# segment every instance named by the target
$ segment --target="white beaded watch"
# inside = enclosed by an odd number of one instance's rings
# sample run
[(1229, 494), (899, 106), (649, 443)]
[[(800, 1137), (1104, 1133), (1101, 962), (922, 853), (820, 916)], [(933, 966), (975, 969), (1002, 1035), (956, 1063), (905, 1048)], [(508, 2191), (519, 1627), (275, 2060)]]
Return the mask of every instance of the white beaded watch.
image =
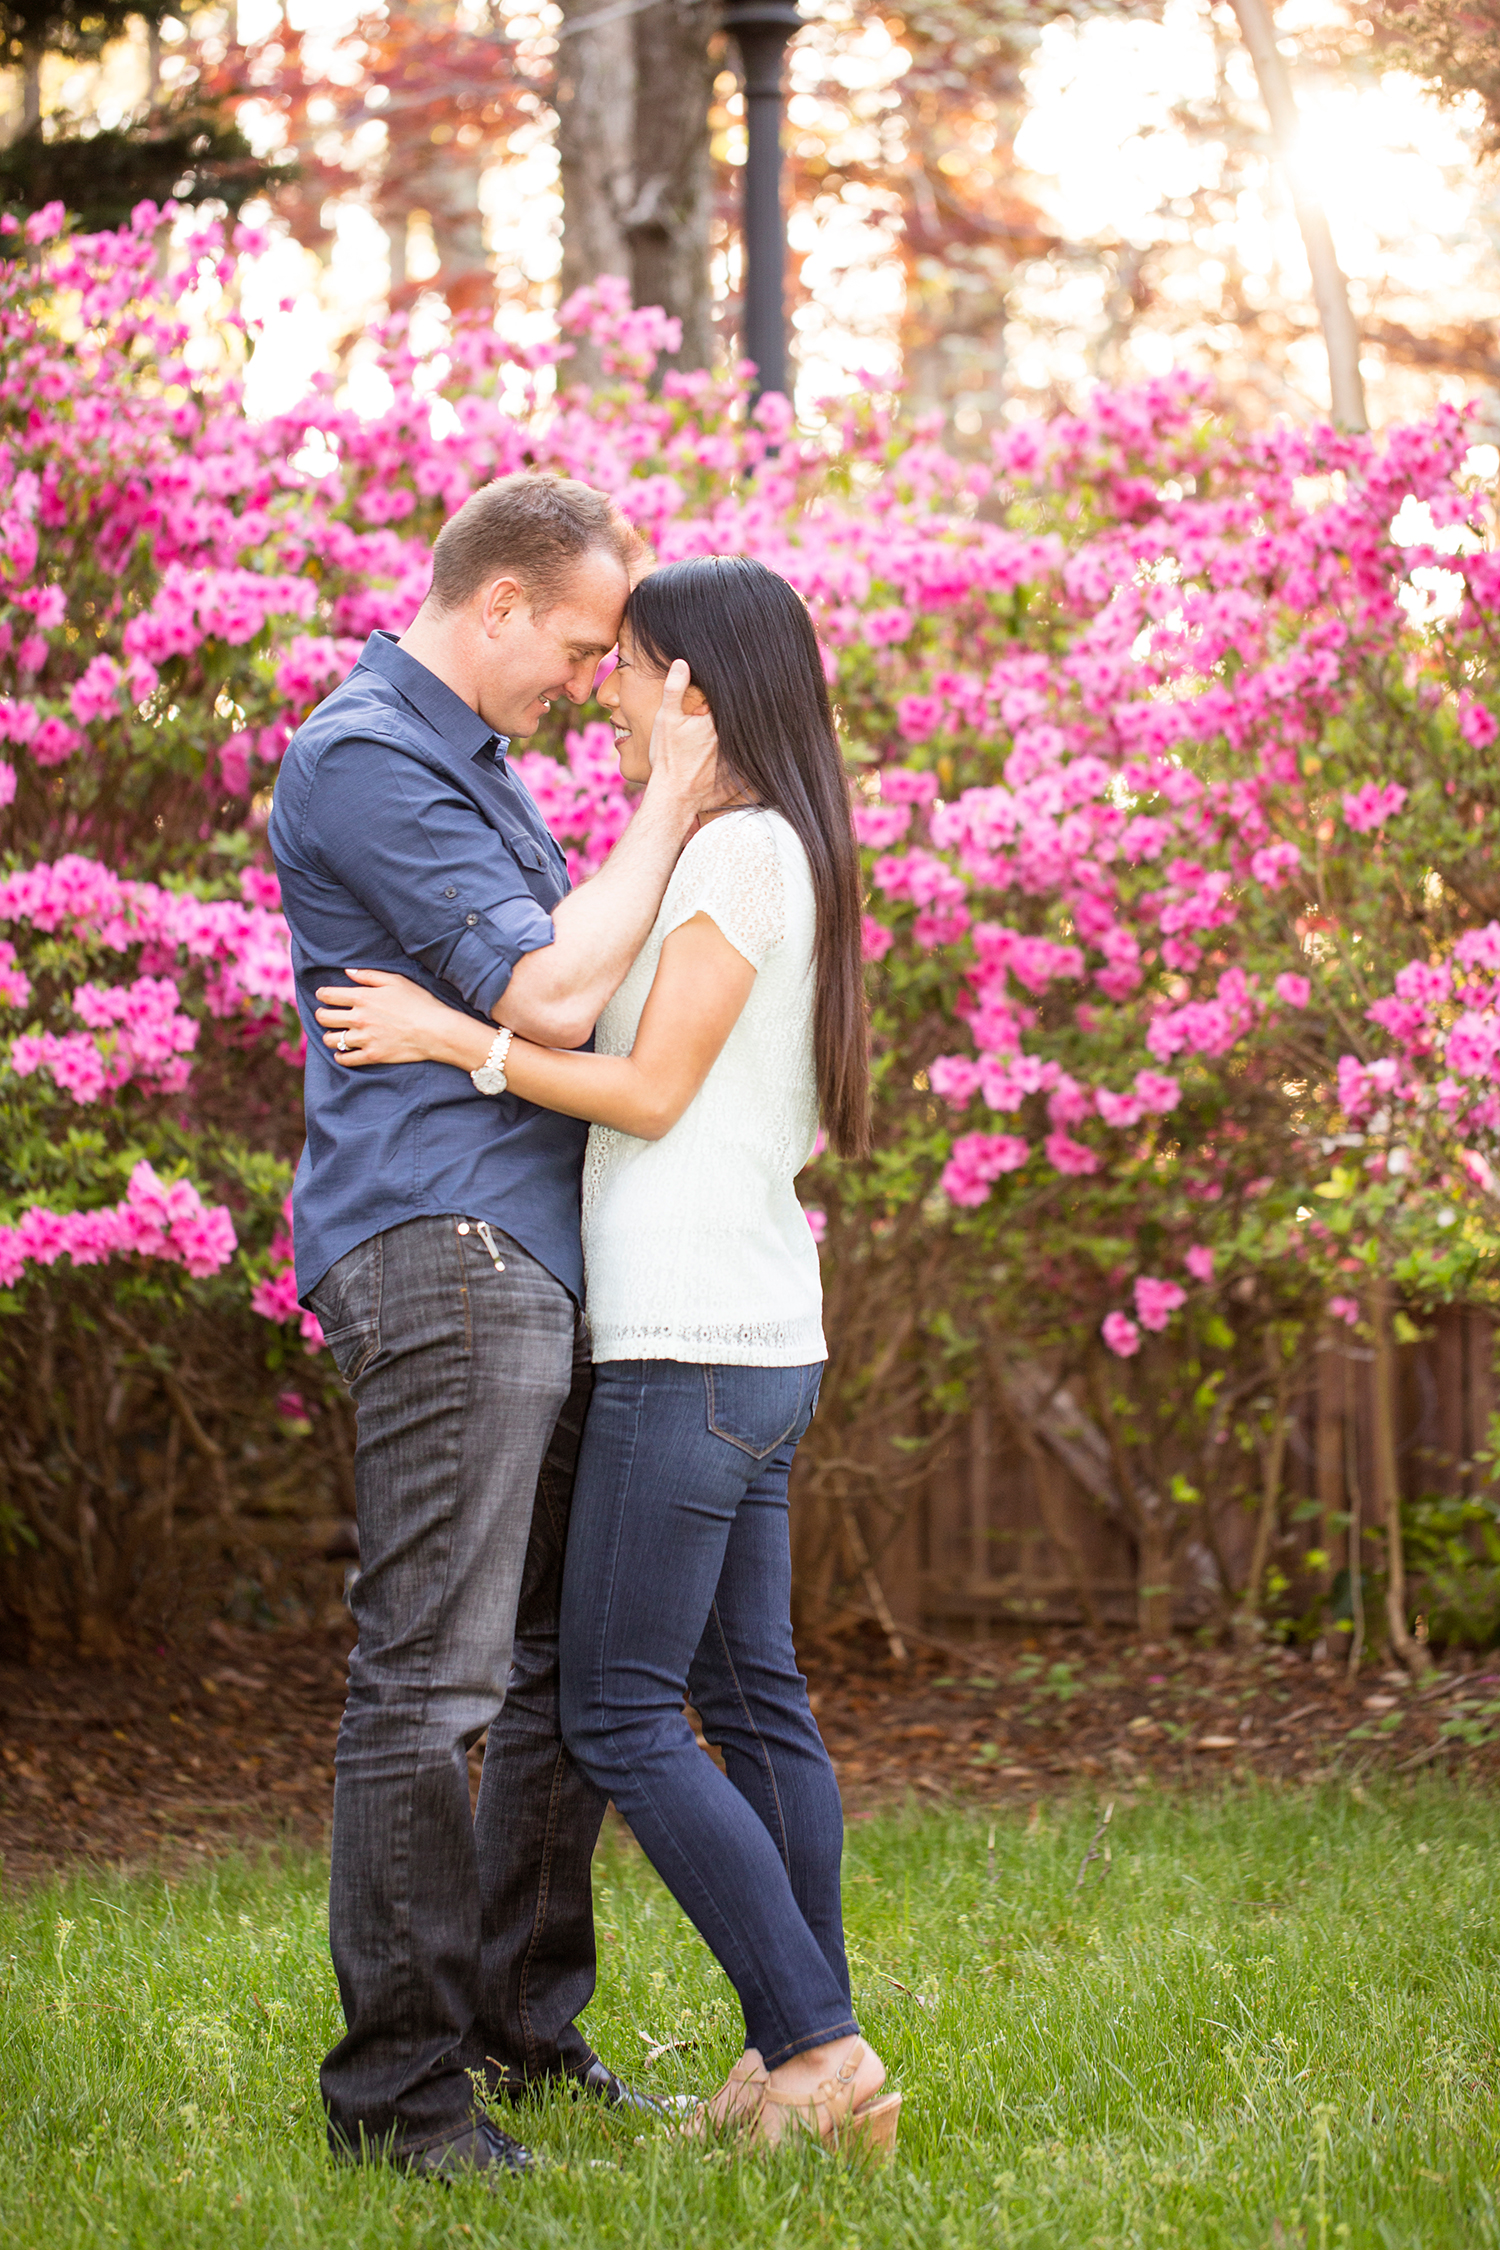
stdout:
[(504, 1067), (514, 1035), (510, 1029), (502, 1029), (493, 1042), (484, 1062), (469, 1074), (477, 1091), (486, 1096), (497, 1096), (506, 1090), (507, 1082)]

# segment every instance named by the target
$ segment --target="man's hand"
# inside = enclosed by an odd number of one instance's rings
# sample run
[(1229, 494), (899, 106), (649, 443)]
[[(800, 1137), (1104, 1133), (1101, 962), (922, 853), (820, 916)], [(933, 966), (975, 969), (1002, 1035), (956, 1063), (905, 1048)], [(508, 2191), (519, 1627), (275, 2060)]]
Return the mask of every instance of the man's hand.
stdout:
[(671, 664), (648, 748), (653, 787), (691, 801), (695, 809), (712, 801), (718, 790), (718, 749), (716, 729), (711, 713), (688, 714), (683, 711), (683, 698), (692, 681), (688, 664), (680, 658)]

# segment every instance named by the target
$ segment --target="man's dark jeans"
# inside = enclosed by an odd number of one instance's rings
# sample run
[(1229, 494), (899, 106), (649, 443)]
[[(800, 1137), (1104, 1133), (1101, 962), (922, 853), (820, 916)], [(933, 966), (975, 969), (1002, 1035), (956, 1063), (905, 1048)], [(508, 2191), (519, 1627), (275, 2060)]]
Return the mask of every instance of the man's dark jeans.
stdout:
[[(361, 1565), (350, 1595), (358, 1630), (336, 1760), (329, 1932), (348, 2032), (324, 2061), (321, 2084), (334, 2146), (410, 2153), (467, 2127), (475, 2114), (474, 2076), (491, 2085), (586, 2070), (595, 2057), (573, 2022), (595, 1988), (590, 1862), (606, 1801), (564, 1750), (558, 1722), (558, 1603), (573, 1476), (590, 1378), (581, 1322), (569, 1292), (503, 1232), (459, 1217), (419, 1219), (374, 1237), (336, 1263), (310, 1299), (359, 1408), (356, 1483)], [(466, 1752), (489, 1729), (477, 1814), (471, 1821)]]

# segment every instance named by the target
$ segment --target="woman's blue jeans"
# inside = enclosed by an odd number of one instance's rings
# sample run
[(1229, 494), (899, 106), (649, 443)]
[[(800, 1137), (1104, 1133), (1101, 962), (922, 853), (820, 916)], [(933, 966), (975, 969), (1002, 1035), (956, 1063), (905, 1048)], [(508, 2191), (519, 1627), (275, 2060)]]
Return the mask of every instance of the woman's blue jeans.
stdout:
[[(822, 1367), (704, 1366), (654, 1359), (599, 1363), (579, 1458), (564, 1571), (560, 1660), (563, 1739), (587, 1777), (610, 1795), (664, 1881), (722, 1965), (743, 2004), (747, 2040), (772, 2068), (805, 2049), (855, 2033), (839, 1901), (843, 1822), (838, 1786), (795, 1661), (790, 1620), (791, 1574), (787, 1486), (793, 1454), (814, 1410)], [(728, 1774), (702, 1752), (683, 1710), (690, 1699)]]

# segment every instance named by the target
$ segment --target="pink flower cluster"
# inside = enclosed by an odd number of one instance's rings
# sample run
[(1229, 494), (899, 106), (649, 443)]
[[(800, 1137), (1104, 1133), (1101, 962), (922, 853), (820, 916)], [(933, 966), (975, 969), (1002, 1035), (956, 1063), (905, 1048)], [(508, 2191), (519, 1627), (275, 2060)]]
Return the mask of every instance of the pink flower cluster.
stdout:
[[(263, 1018), (294, 1005), (295, 989), (288, 930), (275, 904), (201, 899), (192, 893), (119, 878), (100, 862), (72, 853), (53, 863), (39, 862), (0, 881), (0, 923), (49, 935), (61, 932), (117, 954), (136, 947), (158, 972), (124, 988), (80, 987), (74, 1003), (78, 1013), (95, 1027), (120, 1026), (117, 1051), (133, 1056), (131, 1071), (164, 1068), (167, 1056), (191, 1053), (197, 1031), (176, 1015), (180, 995), (172, 971), (182, 961), (205, 966), (205, 1002), (212, 1015)], [(242, 880), (249, 900), (280, 898), (273, 877), (251, 869)]]
[(940, 1178), (943, 1191), (955, 1205), (974, 1207), (986, 1200), (992, 1183), (1006, 1173), (1020, 1169), (1028, 1160), (1028, 1143), (1018, 1136), (975, 1132), (958, 1137)]
[(1371, 782), (1354, 793), (1346, 793), (1341, 800), (1344, 816), (1349, 827), (1357, 833), (1368, 833), (1382, 828), (1405, 804), (1408, 793), (1404, 787), (1395, 783), (1381, 785)]
[(1337, 1058), (1337, 1101), (1349, 1123), (1360, 1128), (1395, 1105), (1421, 1107), (1431, 1092), (1437, 1110), (1461, 1130), (1488, 1139), (1500, 1129), (1500, 977), (1500, 921), (1465, 931), (1457, 940), (1448, 961), (1410, 960), (1395, 973), (1392, 991), (1371, 1001), (1364, 1014), (1385, 1033), (1394, 1052), (1366, 1061), (1347, 1053)]
[(204, 1278), (221, 1270), (235, 1254), (236, 1237), (231, 1214), (224, 1206), (206, 1205), (190, 1180), (164, 1182), (144, 1159), (132, 1171), (125, 1199), (113, 1208), (54, 1211), (38, 1205), (26, 1209), (15, 1224), (0, 1226), (0, 1286), (13, 1287), (29, 1266), (49, 1267), (65, 1255), (75, 1267), (98, 1265), (116, 1257), (137, 1256), (181, 1265), (193, 1278)]
[[(1140, 1274), (1134, 1284), (1135, 1319), (1117, 1309), (1108, 1313), (1101, 1324), (1101, 1334), (1108, 1349), (1119, 1358), (1132, 1357), (1141, 1349), (1142, 1329), (1161, 1334), (1169, 1328), (1171, 1316), (1187, 1302), (1187, 1293), (1179, 1284), (1159, 1278)], [(1197, 1277), (1206, 1279), (1212, 1275), (1212, 1253), (1195, 1249), (1189, 1251), (1185, 1261), (1195, 1273), (1207, 1257), (1208, 1270)]]
[(15, 947), (7, 941), (0, 940), (0, 1008), (24, 1008), (31, 997), (32, 987), (31, 979), (20, 966)]
[(1139, 1352), (1141, 1345), (1140, 1327), (1126, 1314), (1116, 1308), (1106, 1315), (1101, 1325), (1101, 1332), (1107, 1348), (1119, 1358), (1129, 1358)]
[(292, 1204), (288, 1195), (282, 1208), (283, 1227), (273, 1237), (268, 1254), (268, 1268), (253, 1285), (250, 1298), (251, 1309), (263, 1318), (280, 1325), (295, 1321), (308, 1351), (313, 1354), (323, 1347), (324, 1335), (316, 1316), (299, 1305), (293, 1261)]
[(84, 983), (73, 993), (74, 1012), (105, 1037), (94, 1040), (83, 1034), (20, 1035), (11, 1042), (10, 1069), (20, 1078), (43, 1068), (75, 1102), (88, 1103), (136, 1078), (159, 1092), (178, 1092), (187, 1084), (190, 1066), (186, 1059), (197, 1044), (199, 1024), (179, 1011), (179, 990), (171, 979), (142, 977), (126, 988)]
[(1169, 1324), (1170, 1316), (1186, 1302), (1186, 1293), (1181, 1286), (1170, 1281), (1141, 1275), (1134, 1282), (1134, 1295), (1137, 1317), (1144, 1328), (1158, 1333), (1165, 1331)]

